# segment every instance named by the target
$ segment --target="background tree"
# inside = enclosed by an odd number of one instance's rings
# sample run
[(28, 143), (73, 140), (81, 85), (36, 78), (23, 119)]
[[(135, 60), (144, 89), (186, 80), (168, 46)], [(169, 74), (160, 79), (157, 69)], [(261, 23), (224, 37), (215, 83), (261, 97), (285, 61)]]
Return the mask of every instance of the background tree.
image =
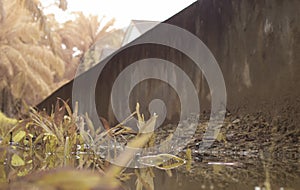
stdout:
[(32, 105), (39, 101), (54, 90), (56, 81), (61, 80), (65, 73), (64, 61), (59, 57), (56, 54), (51, 41), (51, 35), (50, 31), (47, 27), (44, 16), (38, 7), (38, 1), (28, 0), (2, 0), (1, 2), (0, 43), (0, 90), (2, 93), (0, 101), (1, 103), (1, 110), (9, 114), (17, 112), (16, 108), (25, 103)]
[[(119, 48), (123, 39), (124, 31), (119, 29), (114, 29), (114, 25), (115, 19), (111, 19), (105, 23), (105, 17), (102, 17), (99, 21), (98, 16), (94, 15), (85, 16), (82, 12), (74, 12), (75, 17), (75, 21), (67, 21), (60, 27), (55, 30), (59, 36), (61, 43), (62, 50), (66, 64), (69, 69), (66, 72), (66, 78), (70, 79), (73, 78), (79, 64), (81, 62), (85, 70), (89, 69), (93, 64), (97, 63), (100, 60), (86, 61), (86, 52), (89, 52), (91, 54), (99, 53), (103, 48), (113, 47), (114, 48)], [(93, 50), (96, 45), (98, 53), (93, 51)]]
[[(27, 105), (35, 105), (57, 88), (73, 77), (80, 61), (87, 50), (97, 42), (102, 36), (114, 31), (113, 26), (114, 21), (113, 19), (103, 24), (103, 19), (99, 20), (97, 16), (86, 16), (81, 13), (76, 13), (76, 19), (62, 24), (56, 21), (54, 15), (44, 15), (42, 6), (38, 0), (0, 0), (0, 110), (11, 116), (20, 112)], [(68, 7), (66, 0), (60, 0), (58, 6), (64, 10)], [(116, 41), (121, 42), (121, 38)], [(109, 44), (112, 42), (104, 42)]]

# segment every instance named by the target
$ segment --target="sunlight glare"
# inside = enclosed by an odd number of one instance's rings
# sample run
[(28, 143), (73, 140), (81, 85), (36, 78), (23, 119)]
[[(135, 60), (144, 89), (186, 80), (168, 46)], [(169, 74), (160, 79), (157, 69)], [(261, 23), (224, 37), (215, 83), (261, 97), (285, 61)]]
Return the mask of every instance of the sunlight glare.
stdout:
[[(48, 7), (45, 11), (47, 13), (53, 13), (56, 15), (56, 19), (60, 22), (64, 22), (65, 21), (74, 18), (70, 16), (71, 12), (77, 11), (81, 11), (88, 16), (89, 14), (98, 15), (100, 19), (104, 16), (108, 19), (115, 17), (116, 21), (115, 26), (119, 28), (128, 26), (131, 20), (139, 20), (160, 21), (164, 21), (196, 1), (194, 0), (180, 0), (176, 1), (172, 0), (129, 0), (126, 1), (122, 0), (68, 0), (68, 8), (65, 12), (58, 9), (57, 7), (53, 6)], [(54, 0), (41, 0), (43, 5), (49, 5)]]

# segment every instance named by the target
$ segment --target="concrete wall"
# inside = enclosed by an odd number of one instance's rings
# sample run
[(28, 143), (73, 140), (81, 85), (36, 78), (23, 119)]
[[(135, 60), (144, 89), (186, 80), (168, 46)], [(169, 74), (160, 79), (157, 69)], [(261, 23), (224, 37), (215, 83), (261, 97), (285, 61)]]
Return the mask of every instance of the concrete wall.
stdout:
[[(214, 55), (223, 73), (227, 91), (227, 107), (231, 112), (250, 113), (262, 111), (268, 113), (272, 116), (287, 112), (294, 118), (293, 122), (299, 123), (300, 89), (300, 17), (299, 13), (300, 1), (296, 0), (201, 0), (188, 7), (164, 22), (178, 26), (187, 30), (197, 36), (204, 42)], [(177, 65), (189, 75), (197, 89), (201, 106), (201, 111), (205, 110), (209, 111), (210, 105), (210, 92), (206, 81), (201, 72), (191, 67), (193, 63), (189, 58), (173, 49), (166, 47), (159, 47), (149, 45), (135, 46), (121, 51), (110, 60), (103, 70), (96, 86), (96, 101), (98, 114), (109, 119), (111, 123), (116, 123), (110, 104), (110, 96), (112, 85), (119, 73), (130, 64), (143, 58), (156, 57), (171, 61)], [(138, 85), (131, 94), (131, 107), (134, 108), (135, 102), (139, 100), (144, 106), (148, 104), (153, 97), (163, 99), (167, 105), (168, 112), (167, 120), (177, 122), (180, 110), (178, 97), (172, 88), (165, 83), (155, 80), (149, 80)], [(72, 80), (39, 104), (37, 108), (51, 108), (57, 97), (71, 100), (72, 88)], [(101, 67), (101, 63), (94, 68), (80, 76), (82, 84), (86, 84), (82, 96), (89, 97), (84, 92), (92, 87), (89, 77)], [(84, 109), (88, 110), (89, 105), (83, 104)], [(142, 107), (144, 112), (148, 108)], [(143, 91), (139, 89), (149, 89)]]

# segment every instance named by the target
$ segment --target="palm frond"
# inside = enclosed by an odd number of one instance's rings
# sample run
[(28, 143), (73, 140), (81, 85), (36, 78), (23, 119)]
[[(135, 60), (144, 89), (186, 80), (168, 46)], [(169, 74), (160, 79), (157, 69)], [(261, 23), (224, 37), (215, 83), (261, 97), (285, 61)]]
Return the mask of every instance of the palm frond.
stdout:
[(2, 22), (5, 18), (5, 12), (3, 7), (3, 3), (4, 2), (0, 1), (0, 23), (2, 23)]

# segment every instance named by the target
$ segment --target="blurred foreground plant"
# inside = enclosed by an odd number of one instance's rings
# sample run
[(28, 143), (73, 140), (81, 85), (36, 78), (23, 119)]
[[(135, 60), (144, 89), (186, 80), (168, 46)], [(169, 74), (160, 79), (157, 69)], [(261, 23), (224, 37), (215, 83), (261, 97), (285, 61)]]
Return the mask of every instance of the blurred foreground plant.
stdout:
[[(112, 165), (102, 159), (93, 147), (100, 146), (106, 136), (113, 138), (125, 138), (125, 135), (131, 134), (135, 137), (129, 140), (128, 146), (139, 148), (145, 147), (153, 135), (153, 131), (157, 115), (153, 117), (146, 122), (139, 112), (139, 106), (137, 106), (137, 110), (123, 122), (114, 127), (103, 130), (95, 127), (87, 115), (83, 116), (78, 116), (77, 105), (72, 112), (66, 101), (58, 100), (51, 114), (47, 115), (44, 111), (39, 112), (32, 108), (25, 119), (19, 121), (7, 118), (5, 116), (1, 117), (4, 122), (10, 126), (2, 128), (3, 139), (8, 139), (1, 142), (3, 149), (0, 147), (2, 168), (0, 172), (0, 186), (4, 188), (13, 189), (21, 187), (24, 189), (86, 189), (115, 189), (120, 187), (120, 183), (116, 179), (124, 180), (130, 178), (123, 173), (126, 168)], [(131, 161), (136, 152), (129, 151), (120, 153), (116, 158), (118, 165), (125, 166)], [(139, 119), (138, 125), (139, 129), (139, 134), (124, 125), (130, 118), (131, 120), (136, 113)], [(66, 169), (66, 167), (75, 167), (74, 169)], [(146, 128), (148, 133), (142, 133)], [(9, 170), (8, 175), (3, 171)], [(2, 176), (1, 172), (4, 172)]]

